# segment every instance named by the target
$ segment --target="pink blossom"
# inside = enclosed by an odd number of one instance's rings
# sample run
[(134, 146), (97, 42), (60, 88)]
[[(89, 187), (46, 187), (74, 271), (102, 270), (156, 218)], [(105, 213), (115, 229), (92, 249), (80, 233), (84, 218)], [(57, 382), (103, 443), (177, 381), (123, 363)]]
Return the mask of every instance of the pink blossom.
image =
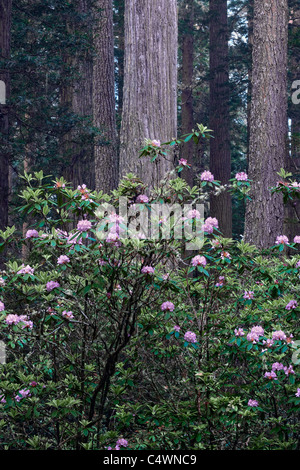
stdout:
[(293, 240), (294, 242), (295, 243), (300, 244), (300, 236), (295, 236)]
[(235, 334), (235, 336), (240, 337), (245, 335), (243, 328), (239, 328), (234, 330)]
[(144, 266), (141, 270), (142, 273), (145, 274), (154, 274), (154, 268), (150, 266)]
[(206, 266), (207, 262), (206, 258), (204, 256), (198, 255), (194, 257), (193, 257), (191, 261), (191, 264), (194, 266)]
[(149, 199), (147, 195), (142, 194), (138, 196), (136, 200), (137, 203), (148, 203), (149, 201)]
[(5, 306), (3, 302), (1, 300), (0, 302), (0, 312), (5, 310)]
[(116, 445), (116, 446), (121, 447), (119, 446), (127, 447), (128, 445), (128, 441), (122, 438), (121, 438), (117, 440)]
[(298, 305), (296, 300), (293, 300), (289, 301), (285, 308), (288, 310), (290, 310), (296, 308)]
[(173, 303), (169, 301), (164, 302), (161, 306), (161, 310), (164, 311), (173, 311), (175, 307)]
[(210, 234), (213, 233), (214, 228), (213, 225), (210, 224), (206, 222), (202, 225), (202, 231)]
[(259, 338), (264, 335), (264, 331), (262, 327), (260, 326), (253, 326), (251, 330), (247, 335), (247, 340), (253, 342), (253, 344), (254, 344), (259, 341)]
[(69, 320), (73, 319), (74, 317), (73, 312), (71, 311), (63, 311), (62, 314), (63, 317)]
[(248, 404), (249, 407), (258, 407), (258, 403), (257, 400), (249, 399)]
[(161, 145), (161, 141), (159, 140), (155, 140), (155, 139), (151, 141), (151, 145), (156, 147), (160, 147)]
[(222, 251), (221, 254), (221, 259), (231, 259), (231, 257), (230, 253), (226, 251)]
[(284, 332), (282, 330), (278, 330), (272, 333), (272, 339), (276, 341), (277, 340), (281, 340), (279, 341), (286, 340), (286, 336)]
[(245, 291), (243, 297), (245, 299), (253, 299), (254, 297), (254, 292), (252, 291)]
[(23, 267), (16, 273), (19, 274), (28, 274), (33, 275), (34, 273), (34, 268), (33, 268), (28, 265), (26, 266), (22, 265)]
[(78, 222), (77, 226), (77, 230), (80, 231), (85, 232), (91, 229), (92, 225), (92, 223), (90, 221), (86, 220), (82, 220)]
[(10, 314), (6, 316), (5, 322), (9, 325), (15, 324), (13, 325), (15, 325), (19, 323), (20, 321), (20, 317), (18, 315), (14, 314)]
[(0, 278), (0, 287), (6, 286), (4, 285), (6, 284), (5, 281), (1, 276)]
[(211, 225), (216, 228), (218, 228), (218, 222), (217, 218), (213, 217), (209, 217), (205, 220), (205, 224), (207, 224)]
[(282, 363), (276, 362), (272, 364), (272, 369), (273, 371), (280, 370), (284, 370), (284, 365)]
[(289, 242), (289, 241), (288, 237), (284, 235), (279, 235), (281, 236), (277, 236), (275, 243), (276, 244), (288, 244)]
[(291, 374), (295, 374), (295, 370), (294, 372), (292, 365), (288, 366), (290, 367), (284, 367), (285, 374), (287, 375), (287, 376)]
[(62, 265), (67, 263), (70, 262), (70, 258), (69, 257), (65, 255), (61, 255), (57, 260), (57, 264)]
[(26, 236), (27, 240), (29, 238), (37, 238), (39, 235), (37, 231), (33, 229), (31, 229), (26, 232)]
[(201, 181), (206, 181), (210, 182), (214, 181), (214, 176), (211, 172), (206, 170), (206, 171), (203, 172), (200, 176)]
[(48, 292), (49, 292), (56, 288), (59, 288), (60, 286), (60, 284), (56, 281), (49, 281), (48, 283), (47, 281), (46, 288)]
[(241, 181), (246, 181), (248, 180), (248, 176), (247, 173), (243, 172), (238, 172), (240, 173), (236, 173), (235, 178), (236, 180)]
[(197, 338), (195, 333), (190, 331), (187, 331), (184, 335), (184, 340), (188, 342), (195, 343), (197, 342)]
[(190, 219), (200, 219), (201, 217), (201, 215), (199, 211), (195, 209), (193, 209), (188, 212), (187, 217)]
[(179, 165), (184, 166), (188, 166), (189, 165), (186, 159), (181, 158), (179, 161)]
[(276, 380), (277, 378), (277, 376), (275, 372), (273, 371), (269, 372), (266, 372), (264, 375), (264, 377), (270, 380), (274, 380), (272, 379)]
[(178, 332), (179, 332), (181, 328), (179, 327), (181, 326), (175, 325), (174, 328), (175, 331)]
[(297, 390), (295, 394), (296, 397), (300, 397), (300, 388), (297, 388)]

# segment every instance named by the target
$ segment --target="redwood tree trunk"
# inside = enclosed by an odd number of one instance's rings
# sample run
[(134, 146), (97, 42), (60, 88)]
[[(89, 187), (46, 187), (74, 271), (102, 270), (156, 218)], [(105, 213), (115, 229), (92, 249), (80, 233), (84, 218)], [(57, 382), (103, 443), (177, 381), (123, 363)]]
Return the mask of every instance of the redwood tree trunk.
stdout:
[[(210, 119), (209, 126), (213, 131), (213, 137), (210, 141), (210, 169), (216, 180), (220, 180), (222, 184), (227, 184), (231, 176), (230, 132), (229, 111), (229, 101), (230, 93), (229, 86), (228, 43), (227, 12), (227, 0), (210, 0)], [(226, 237), (232, 237), (232, 208), (231, 195), (226, 191), (217, 196), (212, 196), (211, 199), (210, 211), (212, 216), (218, 219), (221, 232)]]
[(113, 16), (113, 4), (112, 0), (97, 0), (95, 6), (101, 11), (95, 12), (96, 26), (94, 32), (94, 43), (95, 53), (93, 71), (93, 106), (94, 126), (99, 129), (100, 135), (96, 138), (96, 142), (94, 151), (95, 155), (95, 186), (97, 190), (102, 190), (105, 192), (115, 189), (118, 183), (118, 164), (117, 141), (115, 99), (114, 60)]
[(125, 7), (125, 61), (123, 107), (120, 141), (120, 177), (129, 172), (133, 172), (145, 182), (150, 187), (156, 186), (163, 175), (174, 166), (170, 155), (168, 160), (162, 159), (152, 164), (147, 158), (138, 159), (140, 149), (144, 146), (144, 139), (155, 139), (163, 142), (176, 137), (177, 124), (177, 0), (127, 0)]
[(263, 249), (274, 244), (276, 236), (282, 234), (284, 213), (282, 195), (271, 195), (269, 188), (276, 185), (278, 178), (277, 172), (285, 165), (287, 129), (287, 69), (288, 9), (287, 0), (254, 0), (253, 42), (252, 95), (251, 106), (249, 155), (249, 176), (253, 181), (250, 195), (252, 200), (247, 203), (245, 225), (245, 241)]
[(9, 59), (10, 55), (10, 40), (11, 18), (11, 0), (0, 0), (0, 59), (4, 64), (0, 69), (0, 79), (5, 85), (2, 90), (2, 98), (4, 98), (4, 87), (5, 91), (6, 104), (0, 104), (0, 229), (2, 230), (8, 225), (8, 208), (9, 186), (9, 145), (8, 141), (9, 123), (7, 100), (9, 96), (10, 86), (10, 80), (9, 73), (5, 66), (5, 60)]
[[(186, 134), (191, 132), (194, 126), (193, 105), (193, 74), (194, 68), (193, 64), (194, 56), (194, 0), (188, 0), (183, 3), (181, 10), (181, 13), (183, 21), (183, 30), (181, 38), (182, 60), (182, 82), (181, 105), (182, 135)], [(194, 144), (192, 140), (191, 140), (182, 146), (181, 157), (187, 160), (192, 166), (194, 162), (193, 160)], [(193, 168), (189, 169), (184, 169), (181, 174), (191, 187), (193, 184)]]

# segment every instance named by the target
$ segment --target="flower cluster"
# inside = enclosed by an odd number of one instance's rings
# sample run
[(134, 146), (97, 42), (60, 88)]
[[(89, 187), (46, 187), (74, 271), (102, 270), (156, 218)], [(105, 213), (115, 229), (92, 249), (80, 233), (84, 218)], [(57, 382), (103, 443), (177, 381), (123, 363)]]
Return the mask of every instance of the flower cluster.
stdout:
[(49, 281), (48, 283), (47, 281), (46, 288), (48, 292), (49, 292), (56, 288), (59, 288), (60, 286), (60, 284), (56, 281)]
[(252, 342), (254, 344), (259, 341), (260, 337), (263, 336), (264, 336), (264, 329), (260, 326), (253, 326), (251, 330), (247, 335), (247, 340)]
[(197, 342), (197, 337), (195, 333), (190, 331), (187, 331), (184, 335), (184, 339), (186, 342), (195, 343)]
[(213, 182), (214, 180), (214, 175), (209, 171), (205, 170), (200, 176), (201, 181)]
[(175, 307), (173, 303), (169, 301), (164, 302), (161, 306), (161, 310), (164, 311), (172, 311), (170, 312), (174, 311)]
[(205, 257), (200, 255), (196, 255), (196, 256), (192, 258), (191, 263), (194, 266), (206, 266), (207, 262), (206, 258)]
[(150, 274), (150, 275), (154, 274), (154, 268), (150, 266), (145, 266), (141, 269), (141, 273), (146, 274)]

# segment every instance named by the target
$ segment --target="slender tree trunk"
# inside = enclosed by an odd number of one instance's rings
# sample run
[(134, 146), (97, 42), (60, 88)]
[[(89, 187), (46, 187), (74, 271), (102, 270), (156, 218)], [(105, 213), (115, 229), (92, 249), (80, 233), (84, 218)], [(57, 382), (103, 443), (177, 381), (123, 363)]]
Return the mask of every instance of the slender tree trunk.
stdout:
[[(182, 135), (191, 132), (194, 126), (193, 105), (193, 76), (194, 66), (193, 62), (194, 56), (194, 0), (187, 0), (182, 4), (181, 13), (183, 21), (183, 30), (181, 38), (182, 60), (182, 82), (181, 105), (181, 121)], [(189, 163), (193, 165), (194, 161), (193, 155), (194, 151), (194, 142), (191, 140), (183, 146), (180, 157), (186, 159)], [(191, 187), (193, 184), (193, 168), (189, 169), (184, 169), (181, 173), (183, 177)]]
[(115, 98), (114, 59), (113, 18), (113, 4), (112, 0), (96, 0), (96, 6), (99, 11), (95, 11), (95, 17), (94, 21), (96, 25), (94, 32), (94, 44), (95, 52), (93, 72), (93, 106), (94, 126), (99, 129), (100, 135), (96, 137), (95, 152), (95, 186), (97, 190), (102, 190), (106, 192), (116, 188), (118, 183), (118, 162), (116, 121)]
[(247, 203), (245, 223), (245, 240), (261, 248), (273, 246), (277, 235), (282, 234), (284, 213), (282, 195), (271, 195), (269, 188), (276, 185), (278, 178), (277, 173), (285, 164), (286, 159), (287, 101), (287, 69), (288, 9), (287, 0), (254, 0), (252, 91), (250, 127), (249, 162), (249, 176), (252, 181), (251, 196), (252, 200)]
[(144, 146), (144, 139), (156, 139), (163, 142), (176, 137), (177, 126), (177, 0), (127, 0), (125, 6), (125, 60), (123, 110), (120, 140), (120, 177), (129, 172), (133, 172), (145, 182), (150, 188), (157, 185), (162, 176), (174, 166), (171, 156), (166, 159), (156, 160), (154, 164), (145, 158), (138, 159), (140, 149)]
[[(86, 119), (86, 125), (92, 125), (92, 78), (93, 68), (91, 51), (86, 47), (81, 49), (74, 55), (66, 53), (63, 74), (63, 83), (61, 91), (61, 105), (65, 108), (66, 112), (72, 112), (76, 117)], [(65, 167), (64, 175), (67, 180), (72, 183), (75, 188), (84, 183), (91, 189), (95, 187), (93, 166), (94, 166), (93, 144), (90, 138), (87, 138), (85, 129), (79, 125), (76, 125), (63, 135), (61, 146), (62, 151), (67, 163)], [(85, 18), (81, 20), (78, 26), (70, 20), (68, 26), (70, 34), (74, 34), (74, 29), (79, 28), (80, 34), (90, 35), (89, 26), (91, 27), (91, 14), (88, 20), (88, 15), (91, 9), (91, 0), (77, 0), (76, 5), (77, 11), (79, 15), (83, 15)]]
[(10, 154), (8, 142), (9, 126), (9, 120), (7, 100), (8, 100), (10, 91), (10, 79), (9, 72), (6, 68), (5, 62), (10, 56), (10, 41), (11, 19), (11, 0), (0, 0), (0, 60), (3, 64), (0, 69), (1, 92), (0, 109), (0, 229), (2, 230), (8, 225), (8, 208), (9, 186), (9, 156)]
[[(210, 0), (210, 111), (210, 121), (209, 125), (213, 132), (213, 137), (210, 141), (210, 169), (216, 180), (221, 181), (222, 185), (228, 184), (231, 174), (230, 133), (229, 108), (229, 99), (230, 95), (229, 84), (228, 38), (227, 15), (227, 0)], [(226, 191), (217, 196), (212, 196), (211, 199), (210, 211), (212, 216), (218, 218), (220, 230), (225, 237), (232, 237), (232, 208), (231, 195)]]

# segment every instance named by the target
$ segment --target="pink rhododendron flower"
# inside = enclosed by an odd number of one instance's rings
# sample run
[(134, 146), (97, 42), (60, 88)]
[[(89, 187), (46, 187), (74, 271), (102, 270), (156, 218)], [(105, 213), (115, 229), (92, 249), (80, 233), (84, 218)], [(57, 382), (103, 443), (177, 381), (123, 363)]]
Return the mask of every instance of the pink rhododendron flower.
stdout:
[(126, 447), (128, 446), (128, 441), (122, 438), (121, 438), (117, 440), (116, 445), (116, 446), (121, 447), (119, 446)]
[(5, 310), (5, 306), (3, 302), (1, 300), (0, 302), (0, 312)]
[(235, 334), (235, 336), (240, 337), (245, 335), (243, 328), (239, 328), (234, 330)]
[(187, 217), (190, 219), (200, 219), (201, 217), (201, 215), (199, 211), (195, 209), (193, 209), (188, 212)]
[(278, 330), (272, 333), (272, 339), (276, 341), (276, 340), (280, 340), (282, 341), (286, 340), (286, 336), (284, 332), (282, 330)]
[(48, 283), (47, 281), (46, 288), (48, 292), (49, 292), (56, 288), (59, 288), (60, 286), (60, 284), (56, 281), (49, 281)]
[(296, 300), (293, 300), (289, 301), (285, 308), (288, 310), (290, 310), (296, 308), (298, 305)]
[(300, 397), (300, 388), (297, 388), (297, 390), (295, 394), (296, 397)]
[(295, 236), (293, 240), (294, 242), (295, 243), (300, 244), (300, 236)]
[(151, 141), (151, 145), (154, 146), (159, 147), (161, 145), (161, 141), (159, 140), (154, 139), (154, 140)]
[(213, 233), (214, 228), (213, 225), (210, 224), (205, 222), (202, 226), (202, 231), (210, 234)]
[(197, 338), (195, 333), (190, 331), (187, 331), (184, 335), (184, 340), (188, 342), (195, 343), (197, 342)]
[(254, 292), (252, 291), (245, 291), (243, 297), (245, 299), (253, 299), (254, 297)]
[(273, 371), (278, 370), (284, 370), (284, 365), (282, 363), (276, 362), (272, 364), (272, 369)]
[(141, 270), (142, 273), (145, 274), (154, 274), (154, 268), (150, 266), (144, 266)]
[(253, 399), (249, 399), (248, 404), (248, 406), (253, 407), (258, 407), (258, 401)]
[(219, 282), (218, 282), (214, 285), (217, 287), (222, 287), (224, 285), (224, 281), (225, 277), (223, 276), (219, 276)]
[(77, 230), (80, 231), (85, 232), (91, 229), (92, 225), (92, 223), (90, 221), (86, 220), (82, 220), (78, 222), (77, 226)]
[(211, 225), (216, 228), (218, 228), (218, 222), (217, 218), (213, 217), (209, 217), (205, 220), (205, 224), (207, 224)]
[(175, 325), (173, 329), (177, 332), (179, 332), (181, 328), (179, 327), (181, 326)]
[(214, 176), (211, 172), (206, 170), (207, 171), (202, 172), (202, 174), (200, 176), (201, 181), (206, 181), (210, 182), (214, 181)]
[(191, 263), (194, 266), (206, 266), (207, 262), (206, 258), (205, 257), (200, 255), (196, 255), (196, 256), (192, 258)]
[(69, 320), (73, 319), (74, 317), (73, 312), (71, 311), (63, 311), (62, 314), (63, 317)]
[(277, 236), (275, 243), (276, 244), (288, 244), (289, 242), (289, 241), (288, 237), (284, 235), (279, 235), (281, 236)]
[(149, 201), (149, 199), (147, 195), (142, 194), (138, 196), (136, 200), (137, 203), (148, 203)]
[(16, 273), (19, 274), (28, 274), (33, 275), (34, 273), (34, 268), (30, 267), (29, 265), (25, 266), (23, 264), (23, 267)]
[(247, 335), (247, 340), (253, 342), (253, 344), (254, 344), (259, 341), (259, 338), (264, 335), (264, 331), (262, 327), (260, 326), (253, 326), (251, 330)]
[(231, 257), (230, 253), (226, 251), (222, 251), (221, 254), (221, 258), (224, 259), (231, 259)]
[(179, 165), (184, 166), (188, 166), (189, 165), (186, 159), (181, 158), (179, 161)]
[(248, 176), (247, 173), (243, 172), (238, 172), (237, 174), (236, 172), (235, 178), (236, 180), (241, 181), (246, 181), (248, 180)]
[(37, 231), (33, 229), (31, 229), (26, 232), (26, 236), (27, 240), (29, 238), (35, 238), (39, 237), (39, 235)]
[(164, 302), (161, 306), (161, 310), (164, 311), (173, 311), (175, 307), (173, 303), (169, 301)]
[(69, 257), (65, 255), (61, 255), (57, 260), (57, 264), (62, 265), (67, 263), (70, 262), (70, 258)]
[(20, 317), (18, 315), (14, 314), (10, 314), (6, 316), (5, 322), (9, 325), (15, 324), (13, 325), (15, 325), (19, 323), (20, 321)]
[(275, 372), (273, 371), (269, 372), (266, 372), (264, 375), (264, 377), (270, 380), (276, 380), (277, 378), (277, 376)]
[(284, 367), (285, 374), (288, 376), (291, 374), (295, 374), (295, 370), (294, 372), (292, 365), (288, 366), (290, 367)]

